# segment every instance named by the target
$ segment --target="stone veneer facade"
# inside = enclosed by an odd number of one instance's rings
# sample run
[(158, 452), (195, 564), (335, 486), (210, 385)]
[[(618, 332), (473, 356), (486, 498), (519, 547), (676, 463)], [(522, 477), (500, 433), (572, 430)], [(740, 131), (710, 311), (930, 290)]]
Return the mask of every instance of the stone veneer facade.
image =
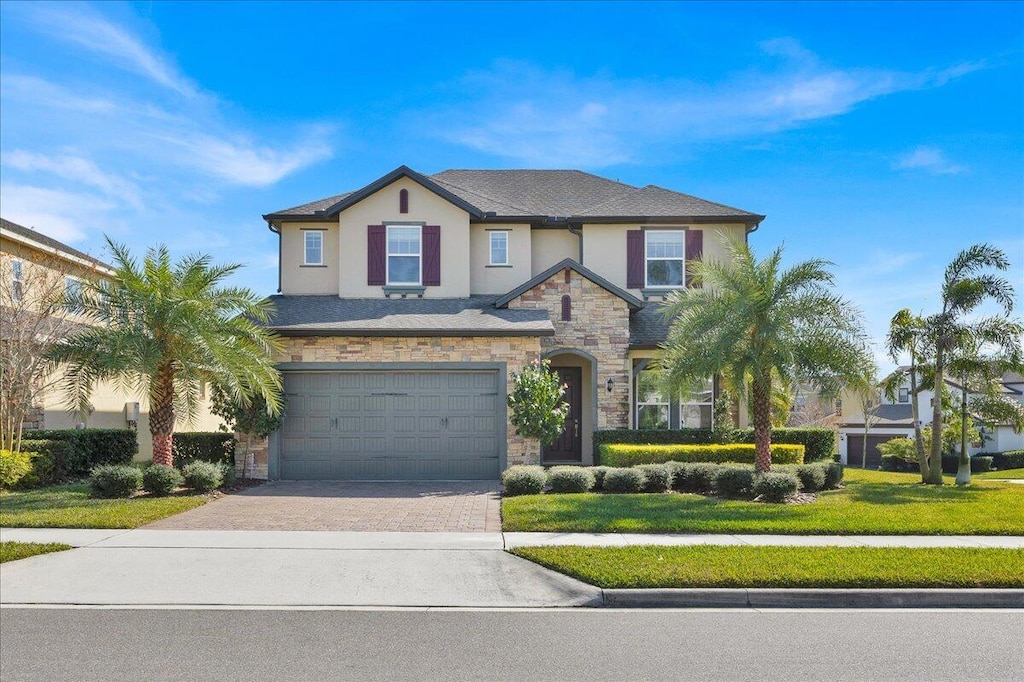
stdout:
[[(596, 417), (596, 429), (627, 428), (630, 407), (628, 355), (629, 343), (629, 306), (624, 300), (571, 269), (567, 269), (558, 273), (524, 293), (509, 303), (509, 307), (548, 309), (556, 335), (541, 338), (541, 347), (544, 352), (564, 348), (584, 350), (597, 360), (597, 379), (598, 413)], [(571, 321), (562, 321), (562, 298), (565, 294), (571, 297)], [(612, 392), (606, 391), (606, 382), (610, 378), (614, 381)]]

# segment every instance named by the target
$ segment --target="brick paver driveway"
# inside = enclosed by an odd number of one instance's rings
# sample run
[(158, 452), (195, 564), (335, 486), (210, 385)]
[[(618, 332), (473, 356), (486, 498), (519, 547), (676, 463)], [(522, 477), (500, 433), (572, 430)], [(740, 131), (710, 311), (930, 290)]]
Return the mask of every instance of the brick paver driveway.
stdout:
[(279, 481), (268, 483), (217, 499), (201, 507), (149, 524), (146, 529), (212, 530), (316, 530), (339, 531), (473, 532), (500, 531), (499, 483), (484, 481), (460, 482), (312, 482)]

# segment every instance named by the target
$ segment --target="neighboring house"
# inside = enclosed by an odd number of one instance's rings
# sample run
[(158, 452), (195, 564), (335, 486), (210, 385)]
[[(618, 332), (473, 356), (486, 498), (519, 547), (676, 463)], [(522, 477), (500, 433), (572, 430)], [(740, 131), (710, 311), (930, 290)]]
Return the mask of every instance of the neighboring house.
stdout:
[[(594, 431), (613, 428), (711, 427), (714, 386), (681, 399), (659, 395), (645, 371), (669, 328), (658, 307), (667, 294), (690, 284), (685, 261), (722, 255), (724, 233), (744, 239), (765, 217), (651, 185), (640, 188), (579, 171), (451, 170), (427, 177), (403, 166), (358, 190), (264, 215), (270, 229), (280, 236), (279, 292), (272, 327), (285, 338), (279, 362), (284, 376), (286, 412), (282, 428), (269, 439), (269, 452), (257, 453), (257, 467), (272, 479), (495, 479), (507, 465), (519, 463), (592, 463)], [(505, 404), (509, 374), (539, 358), (549, 359), (565, 384), (571, 409), (563, 437), (542, 451), (515, 435)]]
[[(905, 382), (898, 390), (895, 399), (890, 399), (880, 392), (878, 400), (869, 412), (867, 467), (877, 467), (881, 461), (881, 454), (876, 448), (880, 444), (897, 437), (914, 438), (909, 374)], [(840, 433), (839, 445), (842, 462), (857, 466), (861, 463), (864, 434), (864, 415), (858, 399), (851, 394), (844, 393), (839, 429)], [(994, 429), (978, 424), (983, 442), (968, 444), (968, 452), (972, 456), (981, 452), (999, 452), (1024, 448), (1024, 433), (1015, 432), (1010, 425), (997, 425)], [(1024, 403), (1024, 377), (1015, 373), (1007, 373), (1001, 378), (1002, 392), (1008, 398)], [(926, 390), (918, 394), (918, 412), (922, 427), (930, 425), (934, 392)], [(955, 405), (959, 405), (963, 390), (960, 385), (946, 377), (945, 382)], [(909, 373), (908, 367), (900, 367), (904, 372)]]
[[(27, 321), (39, 310), (39, 299), (63, 292), (64, 288), (80, 286), (81, 280), (110, 277), (115, 273), (111, 266), (46, 235), (4, 219), (0, 219), (0, 272), (3, 278), (3, 309), (0, 324), (0, 343), (8, 342), (32, 323)], [(44, 381), (41, 399), (27, 415), (23, 427), (29, 429), (110, 428), (136, 428), (138, 433), (139, 447), (138, 460), (152, 459), (152, 445), (148, 422), (148, 411), (145, 398), (125, 392), (104, 381), (94, 388), (89, 414), (74, 414), (67, 411), (59, 385), (59, 377), (49, 377)], [(81, 321), (74, 311), (62, 310), (50, 314), (44, 333), (69, 333)], [(197, 420), (192, 424), (179, 423), (179, 430), (216, 431), (221, 421), (210, 413), (208, 399), (205, 395)]]

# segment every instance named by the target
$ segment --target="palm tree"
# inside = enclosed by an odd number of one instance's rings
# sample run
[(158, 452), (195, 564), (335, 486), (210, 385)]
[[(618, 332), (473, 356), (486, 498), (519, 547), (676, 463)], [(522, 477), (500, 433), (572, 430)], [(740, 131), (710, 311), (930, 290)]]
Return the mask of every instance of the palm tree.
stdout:
[(723, 373), (738, 392), (750, 390), (756, 446), (756, 471), (770, 470), (771, 398), (775, 384), (789, 387), (797, 376), (814, 382), (823, 389), (833, 391), (862, 373), (868, 357), (859, 313), (849, 302), (832, 292), (833, 276), (827, 269), (831, 263), (816, 258), (781, 270), (782, 248), (776, 249), (769, 257), (758, 262), (744, 240), (722, 236), (726, 257), (687, 263), (697, 286), (672, 293), (665, 303), (664, 314), (672, 320), (669, 335), (662, 349), (666, 387), (674, 393), (688, 390), (707, 377)]
[[(920, 379), (921, 365), (926, 356), (925, 322), (920, 316), (916, 316), (908, 309), (904, 308), (897, 312), (892, 319), (886, 341), (889, 356), (896, 362), (903, 352), (909, 355), (910, 363), (908, 372), (910, 384), (909, 390), (915, 442), (922, 482), (926, 481), (929, 465), (922, 435), (918, 400), (921, 387), (919, 383)], [(898, 389), (902, 386), (905, 375), (903, 371), (897, 370), (883, 382), (884, 389), (889, 399), (895, 399)]]
[[(961, 252), (946, 268), (941, 290), (942, 308), (940, 313), (929, 316), (925, 321), (929, 342), (934, 348), (934, 387), (942, 387), (948, 358), (960, 348), (988, 344), (1007, 350), (1020, 343), (1019, 333), (1014, 337), (1007, 327), (1007, 318), (1013, 309), (1015, 296), (1012, 284), (1007, 280), (984, 270), (991, 269), (1006, 271), (1010, 263), (1002, 250), (987, 244), (976, 244)], [(932, 428), (927, 483), (942, 485), (941, 454), (942, 407), (940, 400), (935, 399), (932, 411)], [(1000, 317), (967, 318), (971, 313), (989, 299), (1003, 308), (1004, 315)]]
[(172, 441), (176, 417), (182, 413), (190, 420), (196, 417), (202, 383), (216, 383), (242, 403), (258, 395), (267, 401), (268, 411), (279, 412), (281, 379), (270, 358), (279, 345), (275, 336), (260, 324), (267, 321), (272, 308), (251, 290), (221, 285), (222, 281), (242, 267), (238, 264), (212, 265), (209, 255), (186, 256), (173, 265), (167, 247), (150, 248), (140, 266), (125, 246), (106, 238), (113, 255), (116, 273), (110, 282), (83, 282), (80, 292), (70, 294), (66, 305), (80, 312), (87, 323), (48, 352), (49, 361), (64, 368), (63, 387), (69, 409), (81, 412), (87, 409), (91, 394), (98, 381), (112, 381), (118, 386), (148, 397), (154, 464), (173, 464)]

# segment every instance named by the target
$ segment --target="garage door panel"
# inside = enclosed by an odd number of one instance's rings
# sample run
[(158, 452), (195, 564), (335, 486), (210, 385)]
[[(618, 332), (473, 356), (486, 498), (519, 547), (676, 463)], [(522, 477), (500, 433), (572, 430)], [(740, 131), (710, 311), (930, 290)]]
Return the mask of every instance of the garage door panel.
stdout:
[(386, 410), (387, 404), (386, 396), (382, 395), (365, 395), (362, 397), (363, 409), (364, 412), (382, 412)]

